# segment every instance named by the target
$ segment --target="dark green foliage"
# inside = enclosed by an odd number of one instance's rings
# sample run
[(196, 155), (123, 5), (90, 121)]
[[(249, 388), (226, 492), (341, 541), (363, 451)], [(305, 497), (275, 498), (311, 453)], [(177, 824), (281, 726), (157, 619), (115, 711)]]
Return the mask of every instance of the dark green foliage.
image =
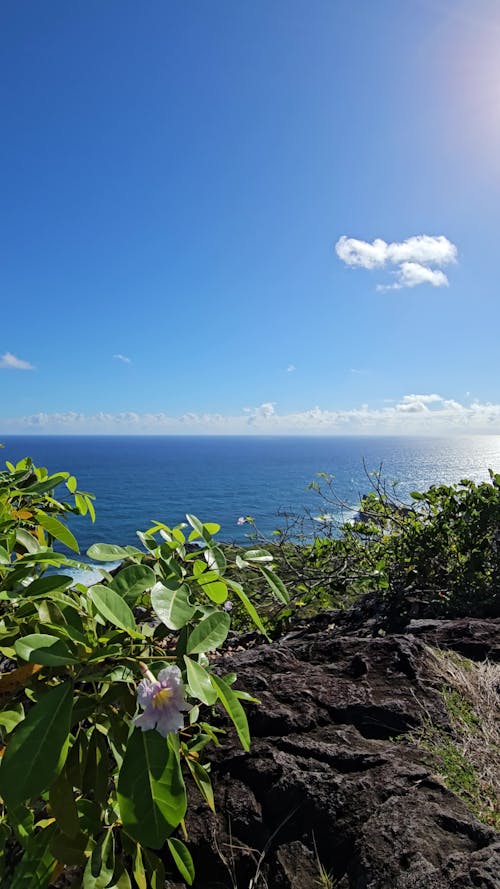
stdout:
[[(397, 626), (414, 616), (458, 617), (499, 615), (500, 609), (500, 476), (490, 471), (490, 481), (477, 484), (467, 479), (453, 486), (436, 485), (423, 493), (413, 492), (411, 504), (398, 499), (393, 488), (388, 490), (377, 472), (370, 479), (373, 490), (362, 499), (359, 510), (353, 520), (339, 524), (309, 525), (295, 521), (275, 536), (275, 542), (267, 548), (273, 555), (280, 575), (287, 585), (291, 603), (279, 609), (274, 603), (267, 616), (275, 632), (293, 614), (310, 614), (326, 608), (344, 608), (352, 604), (362, 593), (376, 593), (389, 626)], [(316, 483), (312, 485), (323, 498), (326, 512), (334, 500), (332, 478), (321, 474), (325, 488)]]

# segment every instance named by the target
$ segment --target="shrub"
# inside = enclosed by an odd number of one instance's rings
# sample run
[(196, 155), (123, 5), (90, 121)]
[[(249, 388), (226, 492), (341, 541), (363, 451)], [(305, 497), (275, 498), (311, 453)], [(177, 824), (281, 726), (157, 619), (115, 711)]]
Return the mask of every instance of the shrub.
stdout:
[[(0, 474), (0, 648), (6, 668), (0, 678), (0, 732), (4, 756), (0, 767), (2, 886), (11, 889), (44, 889), (67, 864), (83, 867), (83, 889), (125, 888), (132, 887), (159, 889), (164, 883), (164, 852), (189, 885), (195, 877), (183, 822), (188, 802), (186, 782), (195, 784), (210, 810), (215, 808), (208, 765), (203, 762), (203, 751), (209, 743), (219, 744), (221, 729), (209, 721), (216, 704), (225, 708), (245, 749), (250, 748), (248, 725), (242, 702), (255, 699), (234, 687), (236, 676), (215, 673), (209, 656), (223, 644), (231, 627), (231, 598), (238, 600), (259, 630), (265, 632), (259, 615), (237, 576), (257, 575), (285, 602), (287, 592), (272, 570), (272, 556), (261, 548), (238, 554), (232, 566), (215, 539), (220, 527), (187, 515), (188, 524), (171, 528), (159, 522), (138, 536), (141, 547), (95, 544), (87, 554), (96, 561), (121, 560), (114, 577), (102, 567), (102, 582), (87, 589), (61, 570), (82, 564), (53, 549), (55, 540), (78, 552), (78, 543), (63, 521), (71, 512), (94, 514), (90, 495), (78, 490), (76, 479), (67, 473), (50, 474), (25, 459)], [(70, 503), (55, 497), (59, 486), (64, 484)]]

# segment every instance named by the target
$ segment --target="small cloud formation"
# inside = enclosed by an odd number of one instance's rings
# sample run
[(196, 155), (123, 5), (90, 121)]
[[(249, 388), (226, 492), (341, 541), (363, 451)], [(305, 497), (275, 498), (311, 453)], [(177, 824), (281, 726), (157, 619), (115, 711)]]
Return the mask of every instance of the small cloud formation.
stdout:
[(0, 358), (0, 368), (3, 369), (28, 370), (33, 370), (34, 366), (28, 362), (15, 356), (9, 352), (5, 352)]
[(257, 407), (249, 408), (245, 408), (243, 413), (247, 415), (247, 425), (252, 426), (258, 425), (263, 421), (267, 421), (275, 415), (275, 402), (266, 402)]
[(292, 363), (288, 365), (286, 369), (287, 373), (292, 373), (296, 371), (296, 366)]
[(395, 283), (388, 285), (377, 285), (376, 291), (380, 292), (390, 290), (398, 290), (407, 287), (411, 288), (421, 284), (427, 283), (435, 287), (449, 286), (449, 282), (447, 276), (440, 270), (434, 270), (416, 262), (404, 262), (396, 273), (396, 279)]
[(369, 270), (394, 267), (395, 283), (377, 286), (378, 291), (412, 288), (420, 284), (429, 284), (435, 287), (447, 286), (449, 282), (445, 273), (438, 267), (456, 262), (458, 254), (456, 245), (444, 236), (436, 236), (420, 235), (411, 237), (401, 242), (387, 242), (381, 239), (375, 239), (372, 243), (345, 236), (340, 237), (335, 246), (336, 254), (346, 266), (362, 268)]
[(131, 363), (131, 359), (127, 356), (120, 353), (113, 354), (113, 358), (118, 360), (122, 362), (123, 363), (129, 364)]
[(395, 411), (402, 413), (424, 413), (429, 411), (428, 404), (435, 404), (443, 402), (443, 398), (436, 394), (424, 394), (420, 395), (416, 394), (410, 394), (403, 397), (402, 401), (395, 406)]

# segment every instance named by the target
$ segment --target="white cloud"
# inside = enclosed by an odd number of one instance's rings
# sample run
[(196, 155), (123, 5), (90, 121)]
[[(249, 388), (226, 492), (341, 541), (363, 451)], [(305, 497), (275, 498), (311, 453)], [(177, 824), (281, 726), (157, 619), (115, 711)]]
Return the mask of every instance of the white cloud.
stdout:
[(131, 363), (131, 359), (127, 356), (120, 353), (113, 354), (113, 358), (118, 360), (124, 363), (129, 364)]
[(402, 403), (408, 404), (411, 403), (418, 402), (426, 404), (435, 403), (443, 401), (442, 397), (439, 395), (434, 393), (432, 394), (413, 394), (405, 395), (402, 400)]
[(344, 235), (340, 237), (335, 246), (336, 253), (345, 264), (351, 266), (358, 266), (367, 269), (371, 269), (386, 265), (388, 254), (388, 245), (384, 240), (376, 239), (372, 243), (348, 237)]
[(301, 412), (280, 414), (274, 402), (266, 402), (256, 407), (246, 408), (236, 415), (188, 412), (175, 418), (164, 412), (147, 413), (127, 412), (115, 413), (101, 412), (90, 415), (72, 411), (56, 413), (40, 413), (29, 416), (6, 418), (1, 423), (3, 433), (9, 433), (144, 434), (308, 434), (316, 435), (369, 434), (448, 435), (452, 433), (500, 433), (500, 404), (473, 402), (466, 405), (433, 393), (404, 395), (397, 403), (384, 402), (384, 407), (371, 407), (365, 404), (349, 409), (327, 409), (316, 406)]
[(387, 256), (389, 261), (395, 264), (407, 262), (414, 262), (428, 265), (428, 264), (441, 266), (456, 262), (457, 258), (457, 247), (444, 236), (433, 236), (421, 235), (412, 237), (400, 243), (394, 242), (387, 245)]
[(394, 290), (398, 290), (407, 287), (413, 287), (421, 284), (428, 283), (435, 287), (448, 286), (449, 282), (447, 277), (443, 271), (431, 269), (419, 263), (413, 262), (403, 262), (396, 273), (396, 282), (388, 285), (377, 285), (377, 291)]
[(411, 237), (401, 242), (387, 242), (381, 239), (375, 239), (372, 243), (352, 238), (344, 235), (336, 242), (335, 249), (338, 256), (348, 267), (359, 267), (370, 270), (377, 268), (393, 267), (396, 280), (391, 284), (377, 286), (377, 291), (390, 290), (397, 290), (408, 287), (414, 287), (420, 284), (430, 284), (436, 287), (446, 286), (449, 282), (445, 273), (439, 269), (432, 268), (432, 266), (441, 266), (456, 262), (458, 253), (456, 245), (444, 236), (436, 236), (420, 235)]
[(295, 372), (296, 368), (297, 367), (293, 364), (289, 364), (287, 367), (287, 373), (291, 373)]
[(9, 352), (5, 352), (0, 358), (0, 368), (3, 369), (30, 370), (34, 369), (33, 365), (26, 361), (17, 357)]

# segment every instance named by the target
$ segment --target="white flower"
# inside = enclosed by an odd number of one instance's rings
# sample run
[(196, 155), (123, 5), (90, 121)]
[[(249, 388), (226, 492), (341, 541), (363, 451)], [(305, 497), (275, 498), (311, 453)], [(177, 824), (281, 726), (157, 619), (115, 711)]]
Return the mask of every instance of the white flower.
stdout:
[(170, 666), (160, 671), (156, 680), (146, 667), (141, 667), (145, 678), (140, 682), (137, 691), (138, 704), (145, 711), (133, 719), (133, 724), (139, 727), (144, 731), (155, 729), (164, 737), (171, 732), (176, 732), (183, 728), (183, 719), (182, 712), (190, 709), (184, 697), (184, 689), (181, 676), (181, 672), (177, 666)]

